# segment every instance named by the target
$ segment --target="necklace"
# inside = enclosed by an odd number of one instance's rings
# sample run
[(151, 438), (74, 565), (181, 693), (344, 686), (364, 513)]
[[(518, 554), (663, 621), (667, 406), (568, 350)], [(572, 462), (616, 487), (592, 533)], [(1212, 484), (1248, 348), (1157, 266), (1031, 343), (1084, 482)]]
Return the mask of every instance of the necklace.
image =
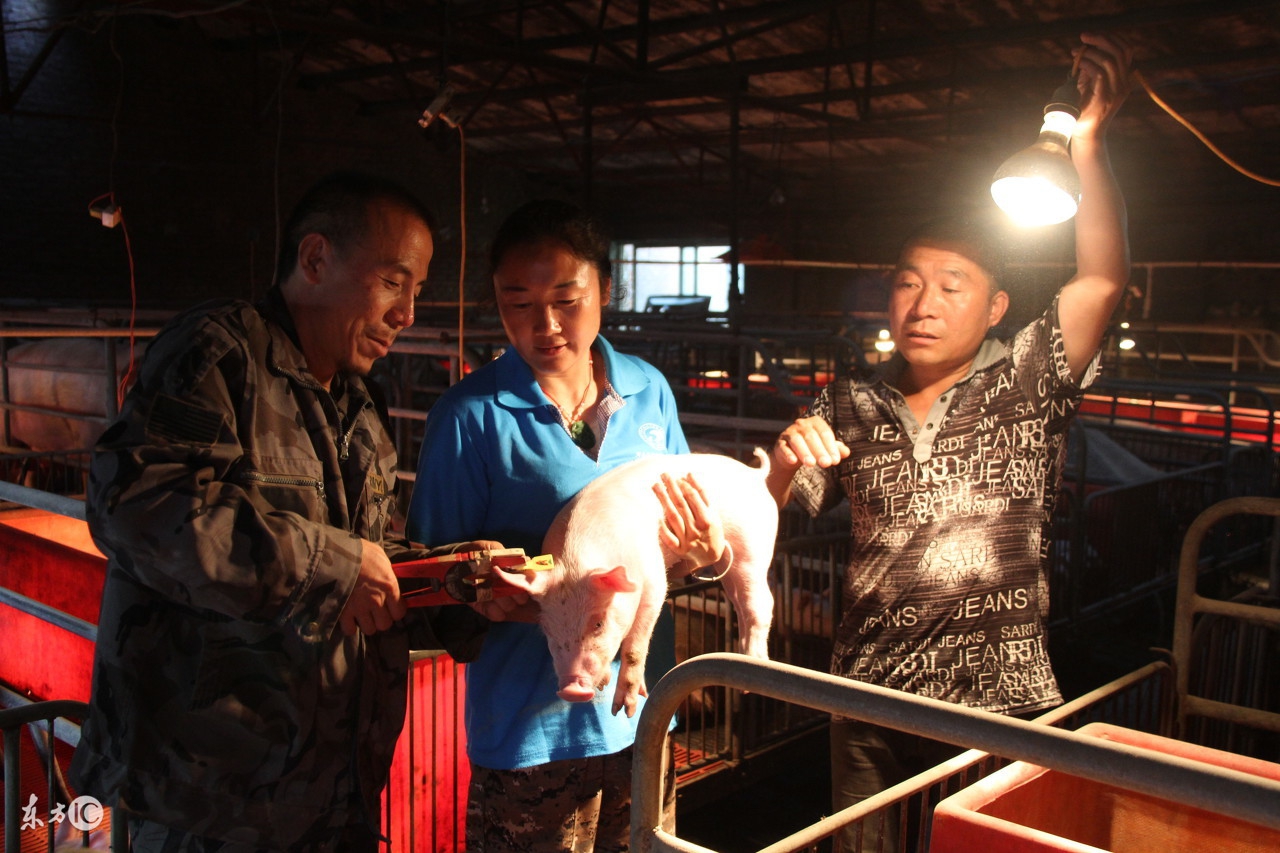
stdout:
[(594, 379), (593, 366), (593, 359), (589, 354), (588, 365), (588, 380), (577, 405), (573, 410), (571, 414), (567, 414), (562, 406), (550, 394), (546, 395), (551, 398), (562, 418), (563, 423), (573, 443), (581, 449), (588, 450), (595, 446), (596, 440), (593, 430), (582, 418), (588, 396)]

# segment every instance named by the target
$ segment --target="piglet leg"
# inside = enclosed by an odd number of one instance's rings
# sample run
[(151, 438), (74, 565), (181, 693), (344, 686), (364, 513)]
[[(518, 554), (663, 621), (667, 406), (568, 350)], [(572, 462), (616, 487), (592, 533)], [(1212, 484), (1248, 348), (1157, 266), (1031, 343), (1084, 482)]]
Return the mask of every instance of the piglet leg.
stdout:
[(645, 680), (645, 666), (650, 642), (665, 596), (665, 587), (659, 583), (656, 597), (652, 589), (654, 584), (650, 583), (640, 601), (632, 627), (623, 640), (620, 649), (620, 662), (619, 675), (612, 706), (612, 713), (616, 715), (621, 708), (625, 708), (627, 717), (633, 717), (637, 709), (639, 696), (648, 696)]
[(768, 647), (767, 643), (773, 615), (773, 596), (767, 582), (767, 564), (755, 565), (750, 554), (739, 553), (721, 582), (737, 616), (739, 629), (738, 652), (754, 657), (768, 660)]

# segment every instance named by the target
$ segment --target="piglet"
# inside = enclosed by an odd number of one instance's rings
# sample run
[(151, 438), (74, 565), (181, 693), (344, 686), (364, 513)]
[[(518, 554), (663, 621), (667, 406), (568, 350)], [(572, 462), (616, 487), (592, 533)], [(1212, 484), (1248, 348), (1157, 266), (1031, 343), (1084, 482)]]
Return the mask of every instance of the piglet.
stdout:
[(555, 555), (555, 570), (511, 576), (541, 605), (540, 626), (546, 635), (559, 683), (558, 695), (569, 702), (591, 701), (610, 681), (610, 664), (621, 650), (619, 681), (615, 688), (612, 713), (624, 707), (629, 718), (635, 714), (639, 696), (647, 695), (644, 667), (651, 635), (667, 594), (667, 566), (677, 560), (658, 541), (663, 509), (652, 489), (665, 471), (677, 479), (691, 473), (705, 492), (710, 510), (722, 523), (727, 549), (716, 570), (740, 622), (739, 652), (767, 659), (767, 640), (772, 618), (773, 598), (767, 578), (777, 531), (778, 507), (765, 486), (770, 456), (757, 447), (762, 468), (752, 468), (726, 456), (714, 454), (653, 455), (619, 466), (593, 480), (559, 511), (544, 539), (542, 552)]

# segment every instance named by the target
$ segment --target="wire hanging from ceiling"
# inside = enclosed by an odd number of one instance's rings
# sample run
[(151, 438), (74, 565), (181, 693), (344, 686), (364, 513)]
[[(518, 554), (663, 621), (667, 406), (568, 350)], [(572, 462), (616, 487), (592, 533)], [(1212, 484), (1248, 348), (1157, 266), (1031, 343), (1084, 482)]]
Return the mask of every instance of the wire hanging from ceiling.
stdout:
[(467, 247), (466, 184), (466, 152), (465, 134), (461, 123), (453, 124), (459, 134), (459, 187), (460, 253), (457, 302), (457, 339), (458, 343), (457, 360), (457, 380), (461, 380), (464, 372), (465, 278)]
[(1153, 88), (1139, 70), (1133, 69), (1134, 78), (1139, 82), (1153, 102), (1178, 122), (1186, 128), (1213, 153), (1229, 166), (1244, 176), (1256, 181), (1267, 185), (1280, 187), (1280, 181), (1262, 176), (1247, 169), (1235, 161), (1223, 152), (1186, 118), (1182, 116), (1157, 95)]
[[(119, 377), (115, 388), (117, 409), (123, 406), (124, 396), (136, 373), (136, 332), (137, 298), (136, 266), (126, 220), (115, 196), (115, 169), (118, 157), (119, 139), (119, 120), (122, 107), (124, 84), (124, 63), (116, 43), (116, 17), (112, 16), (109, 36), (109, 47), (116, 61), (119, 74), (119, 83), (111, 121), (112, 146), (108, 170), (108, 192), (91, 201), (89, 207), (91, 215), (100, 216), (104, 226), (111, 227), (117, 219), (122, 229), (129, 270), (130, 304), (128, 327), (129, 357), (128, 365), (123, 375)], [(108, 209), (112, 210), (114, 219), (109, 219), (106, 214), (94, 214), (95, 204), (104, 199), (108, 199)]]
[(467, 244), (466, 185), (466, 142), (463, 121), (455, 114), (448, 112), (447, 108), (455, 93), (451, 84), (445, 83), (418, 119), (418, 125), (425, 130), (438, 118), (447, 125), (457, 130), (459, 141), (459, 195), (460, 253), (457, 298), (457, 370), (451, 381), (460, 381), (463, 375), (465, 363), (465, 283)]

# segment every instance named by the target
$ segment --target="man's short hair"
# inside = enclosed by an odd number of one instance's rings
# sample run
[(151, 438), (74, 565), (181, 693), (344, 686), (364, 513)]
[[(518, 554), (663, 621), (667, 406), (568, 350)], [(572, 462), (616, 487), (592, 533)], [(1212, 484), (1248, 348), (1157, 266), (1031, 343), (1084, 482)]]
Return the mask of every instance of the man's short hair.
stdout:
[(366, 236), (370, 222), (369, 208), (372, 203), (383, 202), (403, 208), (421, 220), (433, 235), (436, 229), (434, 217), (422, 202), (404, 186), (388, 178), (357, 171), (338, 171), (325, 176), (311, 186), (294, 208), (284, 227), (276, 271), (276, 282), (283, 282), (291, 275), (298, 259), (298, 248), (302, 239), (309, 233), (321, 233), (339, 250), (359, 242)]
[(908, 250), (922, 244), (937, 244), (947, 246), (981, 267), (991, 280), (991, 295), (1006, 288), (1008, 245), (1004, 227), (997, 218), (980, 215), (938, 217), (924, 223), (911, 232), (903, 243), (897, 259), (899, 266)]

